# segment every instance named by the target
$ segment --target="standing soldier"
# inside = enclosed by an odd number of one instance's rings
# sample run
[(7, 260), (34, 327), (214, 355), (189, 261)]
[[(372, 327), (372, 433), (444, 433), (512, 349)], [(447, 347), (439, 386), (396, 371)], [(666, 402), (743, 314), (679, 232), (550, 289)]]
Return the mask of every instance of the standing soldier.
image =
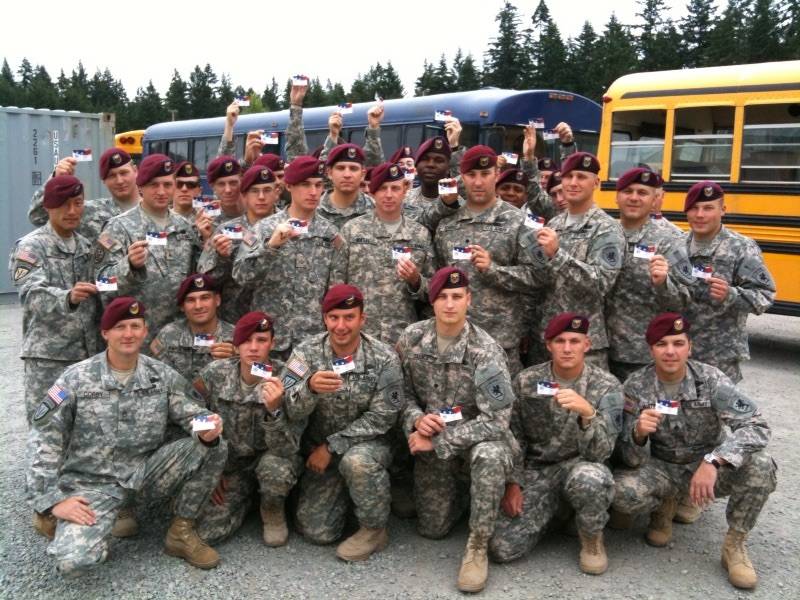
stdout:
[(355, 144), (341, 144), (332, 148), (327, 156), (326, 165), (326, 174), (333, 185), (333, 189), (324, 193), (320, 201), (317, 212), (339, 229), (348, 221), (370, 212), (374, 207), (374, 202), (369, 196), (360, 191), (360, 183), (364, 175), (365, 170), (364, 166), (365, 156), (363, 150)]
[(225, 155), (219, 156), (208, 163), (206, 174), (208, 183), (211, 185), (215, 198), (219, 201), (221, 214), (212, 218), (214, 225), (239, 217), (243, 213), (240, 198), (240, 184), (242, 168), (234, 156)]
[(327, 332), (310, 337), (295, 348), (284, 372), (285, 399), (283, 404), (289, 420), (294, 423), (307, 421), (302, 447), (306, 470), (299, 480), (299, 494), (296, 522), (301, 533), (315, 544), (330, 544), (342, 535), (348, 510), (352, 502), (360, 529), (337, 547), (337, 557), (349, 561), (366, 560), (373, 553), (382, 550), (388, 543), (387, 525), (390, 509), (390, 488), (388, 470), (392, 454), (385, 435), (396, 421), (398, 412), (404, 404), (403, 381), (398, 358), (391, 347), (362, 332), (365, 319), (363, 297), (358, 288), (348, 285), (334, 285), (327, 293), (322, 303), (322, 313)]
[(95, 246), (95, 267), (98, 277), (116, 278), (117, 290), (100, 293), (105, 306), (113, 298), (119, 295), (134, 295), (151, 306), (150, 337), (179, 315), (174, 299), (181, 282), (195, 270), (194, 266), (201, 249), (199, 238), (187, 221), (169, 211), (169, 203), (174, 190), (174, 162), (164, 154), (151, 154), (143, 160), (138, 171), (137, 182), (142, 192), (142, 200), (139, 206), (109, 220)]
[(695, 183), (688, 191), (684, 207), (691, 230), (687, 240), (689, 257), (692, 264), (692, 272), (697, 280), (692, 288), (692, 300), (688, 313), (689, 319), (694, 323), (696, 332), (693, 345), (693, 358), (711, 364), (721, 370), (736, 383), (742, 379), (740, 365), (742, 360), (750, 359), (746, 323), (749, 314), (762, 314), (773, 304), (775, 293), (775, 285), (771, 275), (765, 265), (758, 245), (752, 240), (725, 227), (721, 222), (725, 212), (724, 193), (719, 184), (709, 181)]
[(90, 242), (77, 232), (84, 208), (83, 187), (78, 179), (70, 175), (58, 175), (47, 182), (44, 188), (43, 205), (49, 217), (44, 225), (17, 241), (10, 257), (9, 270), (23, 307), (23, 338), (21, 354), (24, 364), (25, 412), (29, 425), (36, 408), (45, 397), (47, 390), (68, 365), (87, 358), (96, 352), (95, 320), (97, 287), (92, 276), (92, 250)]
[(689, 287), (692, 283), (691, 268), (686, 251), (684, 235), (669, 228), (659, 226), (649, 218), (656, 199), (660, 177), (647, 168), (634, 168), (621, 175), (616, 184), (616, 200), (620, 210), (620, 222), (625, 238), (623, 265), (614, 287), (605, 302), (605, 312), (609, 341), (609, 355), (611, 372), (623, 382), (634, 371), (648, 363), (649, 353), (644, 337), (646, 325), (656, 314), (667, 311), (684, 311), (689, 301)]
[[(458, 589), (467, 592), (478, 592), (484, 589), (488, 575), (487, 547), (494, 530), (505, 483), (512, 470), (512, 446), (516, 447), (509, 425), (514, 398), (504, 352), (489, 334), (466, 319), (471, 298), (467, 273), (456, 268), (446, 266), (435, 273), (430, 282), (428, 294), (436, 317), (409, 326), (398, 341), (397, 350), (403, 370), (407, 401), (401, 413), (400, 424), (407, 437), (410, 451), (415, 456), (414, 485), (418, 532), (425, 537), (436, 539), (446, 536), (464, 512), (469, 497), (469, 537), (458, 578)], [(465, 493), (465, 478), (469, 483), (469, 495)]]
[(200, 174), (195, 165), (189, 161), (182, 161), (176, 165), (175, 170), (176, 183), (175, 190), (172, 201), (172, 211), (193, 223), (198, 210), (194, 207), (195, 199), (202, 194), (200, 178)]
[(490, 543), (490, 554), (497, 562), (507, 562), (522, 557), (534, 547), (559, 509), (563, 497), (574, 511), (581, 545), (580, 569), (587, 574), (603, 574), (608, 565), (602, 534), (613, 496), (614, 482), (611, 472), (604, 464), (611, 455), (622, 421), (623, 398), (621, 385), (611, 374), (583, 360), (590, 346), (587, 334), (589, 327), (588, 318), (574, 313), (564, 313), (554, 317), (546, 327), (544, 335), (551, 361), (523, 370), (514, 381), (515, 404), (511, 424), (512, 430), (522, 449), (515, 459), (515, 471), (506, 487), (500, 518)]
[[(97, 240), (105, 224), (112, 218), (136, 206), (140, 200), (140, 194), (136, 183), (137, 169), (128, 153), (118, 148), (110, 148), (103, 153), (98, 162), (100, 177), (110, 193), (110, 197), (86, 200), (80, 226), (77, 232), (93, 243)], [(38, 227), (47, 223), (48, 216), (43, 205), (44, 186), (34, 193), (28, 215), (31, 222)], [(66, 175), (74, 175), (77, 160), (67, 156), (56, 165), (53, 176)]]
[[(133, 494), (145, 488), (173, 498), (175, 515), (165, 540), (165, 552), (206, 570), (217, 565), (220, 557), (195, 534), (194, 519), (209, 499), (225, 464), (227, 447), (219, 441), (223, 420), (196, 404), (190, 388), (179, 374), (162, 363), (138, 353), (147, 335), (144, 305), (131, 297), (120, 297), (109, 303), (99, 324), (108, 349), (68, 368), (56, 381), (34, 415), (29, 443), (32, 453), (28, 479), (34, 510), (58, 520), (54, 540), (47, 548), (62, 575), (75, 576), (107, 560), (109, 538), (117, 513)], [(165, 445), (165, 431), (170, 422), (191, 433), (200, 420), (206, 429)]]
[(770, 430), (755, 402), (743, 394), (726, 375), (713, 366), (688, 358), (694, 347), (688, 335), (690, 323), (677, 313), (663, 313), (652, 320), (647, 328), (646, 337), (654, 363), (634, 373), (625, 383), (624, 422), (621, 437), (624, 462), (633, 469), (616, 472), (614, 509), (623, 515), (651, 513), (646, 540), (651, 546), (666, 546), (672, 538), (672, 521), (679, 496), (687, 493), (698, 507), (710, 504), (718, 496), (729, 496), (726, 515), (729, 528), (722, 549), (722, 563), (733, 586), (748, 589), (755, 587), (758, 578), (746, 551), (745, 542), (768, 498), (776, 486), (776, 464), (764, 450), (770, 437)]

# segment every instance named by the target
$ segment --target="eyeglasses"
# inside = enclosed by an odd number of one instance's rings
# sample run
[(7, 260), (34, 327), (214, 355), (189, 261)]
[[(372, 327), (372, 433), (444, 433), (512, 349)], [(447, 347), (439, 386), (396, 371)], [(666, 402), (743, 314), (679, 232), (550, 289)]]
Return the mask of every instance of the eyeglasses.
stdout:
[(199, 187), (199, 182), (189, 181), (177, 181), (175, 186), (179, 189), (184, 188), (184, 187), (188, 189), (194, 189)]

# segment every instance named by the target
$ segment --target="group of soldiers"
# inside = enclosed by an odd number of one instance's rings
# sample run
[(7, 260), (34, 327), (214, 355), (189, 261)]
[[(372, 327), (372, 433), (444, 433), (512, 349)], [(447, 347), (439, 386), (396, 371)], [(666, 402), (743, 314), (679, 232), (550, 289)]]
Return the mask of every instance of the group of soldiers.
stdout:
[(86, 200), (72, 159), (63, 159), (32, 201), (30, 218), (39, 228), (16, 242), (8, 266), (23, 305), (25, 404), (29, 427), (27, 490), (36, 530), (52, 540), (47, 550), (64, 576), (74, 576), (106, 560), (109, 538), (137, 534), (136, 501), (147, 492), (173, 498), (165, 551), (200, 568), (213, 568), (221, 560), (213, 546), (235, 534), (253, 506), (259, 506), (266, 546), (287, 544), (290, 524), (313, 544), (340, 542), (335, 554), (345, 561), (362, 561), (387, 546), (389, 514), (416, 518), (420, 535), (441, 539), (468, 513), (470, 533), (456, 584), (464, 592), (481, 592), (488, 578), (488, 559), (503, 563), (526, 555), (549, 528), (573, 523), (580, 539), (579, 566), (585, 573), (602, 574), (608, 566), (603, 527), (630, 528), (633, 516), (649, 513), (646, 541), (657, 547), (670, 543), (673, 519), (690, 524), (716, 496), (730, 495), (722, 560), (733, 586), (752, 589), (758, 581), (744, 543), (776, 481), (776, 463), (763, 451), (771, 433), (755, 402), (736, 387), (748, 350), (745, 321), (769, 308), (776, 290), (756, 243), (723, 226), (724, 192), (715, 182), (697, 182), (685, 197), (688, 236), (661, 215), (662, 177), (645, 167), (630, 169), (616, 181), (619, 221), (594, 204), (600, 164), (592, 154), (577, 151), (569, 125), (558, 124), (562, 159), (536, 158), (536, 130), (525, 128), (518, 166), (483, 145), (460, 146), (461, 124), (451, 116), (443, 134), (384, 159), (380, 136), (383, 105), (370, 108), (364, 148), (339, 140), (343, 116), (332, 113), (325, 145), (309, 154), (302, 125), (303, 86), (292, 87), (285, 160), (263, 151), (261, 131), (249, 132), (241, 160), (231, 154), (238, 106), (229, 107), (219, 155), (205, 169), (214, 198), (203, 197), (198, 166), (151, 153), (137, 167), (125, 151), (112, 147), (99, 158), (100, 175), (111, 196)]

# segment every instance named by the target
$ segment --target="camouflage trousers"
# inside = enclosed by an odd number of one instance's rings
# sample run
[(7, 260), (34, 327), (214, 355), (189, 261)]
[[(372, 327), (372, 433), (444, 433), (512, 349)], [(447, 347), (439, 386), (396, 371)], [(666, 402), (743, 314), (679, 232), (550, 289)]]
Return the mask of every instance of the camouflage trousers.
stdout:
[[(745, 533), (753, 528), (768, 497), (777, 486), (777, 467), (770, 455), (763, 451), (758, 451), (748, 457), (738, 469), (723, 465), (719, 470), (714, 492), (715, 497), (730, 496), (726, 510), (726, 516), (729, 527), (734, 530)], [(619, 512), (632, 515), (653, 512), (665, 498), (675, 497), (679, 499), (687, 494), (691, 479), (697, 467), (697, 462), (684, 465), (669, 463), (652, 457), (638, 469), (622, 470), (615, 472), (615, 495), (612, 507)]]
[(494, 441), (477, 443), (459, 455), (446, 460), (438, 458), (434, 452), (422, 453), (415, 456), (414, 475), (414, 496), (418, 518), (417, 529), (421, 536), (436, 539), (445, 537), (460, 518), (469, 503), (469, 524), (470, 532), (488, 540), (494, 531), (500, 503), (503, 496), (506, 480), (512, 469), (512, 454), (506, 443)]
[(37, 358), (23, 358), (24, 368), (25, 402), (25, 409), (27, 421), (29, 426), (36, 410), (45, 398), (49, 389), (68, 366), (78, 361), (65, 361)]
[(621, 362), (613, 360), (609, 360), (609, 371), (623, 384), (629, 376), (636, 371), (646, 366), (645, 364)]
[(302, 469), (302, 459), (298, 456), (286, 458), (265, 453), (249, 468), (224, 473), (221, 479), (224, 483), (224, 504), (215, 504), (210, 500), (204, 505), (197, 519), (196, 528), (197, 534), (208, 543), (214, 545), (224, 541), (240, 528), (256, 497), (257, 489), (262, 504), (278, 503), (282, 505), (294, 486)]
[(310, 541), (317, 544), (329, 544), (340, 538), (344, 529), (348, 510), (352, 504), (360, 525), (369, 528), (383, 528), (387, 525), (390, 509), (390, 487), (388, 469), (391, 462), (391, 448), (386, 440), (370, 440), (353, 445), (341, 457), (335, 454), (327, 470), (321, 474), (306, 469), (300, 479), (296, 522), (299, 532)]
[(88, 500), (96, 518), (96, 522), (92, 527), (59, 520), (53, 542), (49, 546), (47, 552), (56, 559), (58, 570), (64, 575), (74, 575), (103, 562), (107, 558), (109, 537), (118, 512), (133, 492), (143, 491), (154, 496), (167, 497), (175, 496), (175, 515), (193, 520), (200, 513), (200, 509), (208, 502), (226, 462), (227, 446), (223, 441), (215, 447), (207, 447), (191, 438), (186, 438), (161, 447), (144, 462), (130, 480), (138, 482), (135, 489), (126, 489), (116, 485), (88, 485), (73, 491), (70, 496), (82, 496)]
[(500, 511), (495, 531), (489, 543), (490, 556), (497, 562), (508, 562), (524, 556), (537, 544), (552, 519), (559, 511), (560, 505), (565, 502), (574, 509), (577, 528), (582, 533), (593, 535), (603, 530), (608, 518), (608, 509), (613, 498), (614, 480), (610, 470), (603, 464), (582, 460), (580, 456), (560, 463), (525, 469), (523, 481), (519, 482), (522, 488), (523, 508), (521, 515), (511, 518)]

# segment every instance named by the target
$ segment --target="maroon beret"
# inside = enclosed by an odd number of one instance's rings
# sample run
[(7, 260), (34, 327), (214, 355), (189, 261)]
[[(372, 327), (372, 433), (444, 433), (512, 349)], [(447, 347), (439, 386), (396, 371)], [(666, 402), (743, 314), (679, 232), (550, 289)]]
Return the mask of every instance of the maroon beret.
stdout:
[(648, 344), (652, 346), (664, 337), (670, 335), (688, 334), (690, 328), (690, 324), (681, 314), (672, 312), (667, 312), (655, 316), (648, 325), (645, 336)]
[(266, 153), (260, 155), (254, 162), (252, 166), (264, 166), (275, 172), (280, 172), (285, 170), (285, 162), (278, 155), (271, 153)]
[(621, 191), (633, 184), (637, 183), (654, 188), (660, 187), (660, 180), (659, 176), (648, 168), (637, 167), (628, 170), (619, 177), (616, 183), (616, 190)]
[(600, 164), (596, 156), (587, 152), (578, 152), (568, 156), (562, 163), (560, 169), (562, 177), (574, 170), (589, 172), (594, 174), (598, 174), (600, 169)]
[(365, 156), (361, 147), (355, 144), (346, 143), (348, 144), (340, 144), (334, 147), (328, 154), (326, 162), (326, 166), (330, 167), (339, 162), (355, 162), (363, 165), (365, 161)]
[(502, 171), (497, 180), (496, 186), (498, 187), (506, 183), (514, 183), (527, 188), (529, 180), (527, 173), (518, 169), (513, 168)]
[(369, 184), (369, 194), (373, 194), (386, 182), (402, 180), (406, 177), (399, 165), (389, 162), (387, 162), (373, 168), (371, 174)]
[(560, 171), (554, 171), (550, 176), (547, 183), (546, 188), (546, 193), (550, 194), (553, 188), (558, 186), (562, 184), (561, 173)]
[(59, 175), (48, 180), (45, 186), (43, 204), (44, 208), (48, 208), (52, 209), (61, 207), (70, 198), (81, 195), (84, 190), (83, 185), (78, 178), (71, 175)]
[(587, 334), (589, 327), (589, 319), (585, 316), (572, 312), (561, 313), (553, 317), (549, 322), (544, 332), (544, 336), (545, 340), (550, 340), (564, 332), (572, 332), (576, 333)]
[(318, 159), (312, 156), (307, 156), (299, 156), (294, 159), (286, 166), (284, 179), (285, 183), (292, 185), (299, 183), (311, 178), (323, 178), (325, 165)]
[(460, 269), (455, 267), (443, 267), (437, 271), (431, 278), (429, 282), (429, 301), (432, 305), (437, 298), (442, 289), (469, 287), (469, 279), (466, 273)]
[(350, 309), (359, 306), (363, 306), (363, 296), (360, 290), (356, 286), (345, 284), (337, 284), (328, 289), (322, 302), (322, 311), (323, 315), (334, 309)]
[(537, 167), (539, 171), (553, 171), (558, 170), (558, 163), (549, 157), (542, 157), (537, 160)]
[(100, 330), (108, 330), (115, 326), (119, 321), (137, 318), (144, 318), (145, 314), (145, 306), (134, 298), (127, 296), (121, 296), (112, 300), (108, 305), (103, 313), (100, 324)]
[(215, 280), (207, 274), (194, 273), (185, 278), (180, 285), (176, 296), (178, 305), (182, 304), (189, 293), (200, 291), (204, 291), (219, 292), (219, 288)]
[(236, 322), (233, 337), (233, 345), (238, 346), (247, 341), (254, 332), (269, 332), (273, 331), (273, 318), (268, 314), (264, 312), (249, 312), (244, 315)]
[(717, 183), (710, 181), (699, 181), (689, 188), (685, 201), (684, 208), (684, 212), (688, 211), (698, 202), (703, 202), (716, 200), (724, 197), (724, 193), (721, 187)]
[(443, 155), (449, 159), (452, 153), (449, 143), (443, 136), (436, 136), (425, 141), (419, 146), (414, 157), (416, 162), (419, 162), (424, 155), (428, 153), (434, 153)]
[(493, 149), (484, 145), (478, 145), (472, 147), (465, 152), (460, 162), (459, 169), (462, 174), (474, 169), (484, 169), (495, 166), (497, 162), (497, 156)]
[(218, 178), (241, 174), (242, 169), (235, 157), (228, 155), (224, 155), (216, 158), (209, 162), (207, 166), (207, 179), (210, 184), (214, 183)]
[(401, 146), (391, 155), (388, 162), (391, 163), (396, 163), (400, 160), (406, 158), (414, 158), (414, 154), (412, 148), (409, 146)]
[(258, 165), (254, 165), (246, 171), (240, 183), (240, 192), (245, 193), (248, 189), (254, 185), (274, 183), (276, 178), (272, 170), (265, 166)]
[(107, 178), (110, 170), (124, 165), (132, 161), (130, 154), (119, 148), (113, 147), (106, 150), (101, 156), (98, 163), (100, 176), (102, 180)]
[(145, 185), (155, 178), (165, 176), (172, 176), (175, 172), (175, 164), (170, 157), (163, 154), (151, 154), (144, 158), (139, 166), (136, 179), (136, 183), (139, 187)]
[(199, 178), (200, 174), (197, 168), (194, 164), (189, 161), (181, 161), (176, 165), (175, 169), (175, 173), (176, 177), (195, 177)]

